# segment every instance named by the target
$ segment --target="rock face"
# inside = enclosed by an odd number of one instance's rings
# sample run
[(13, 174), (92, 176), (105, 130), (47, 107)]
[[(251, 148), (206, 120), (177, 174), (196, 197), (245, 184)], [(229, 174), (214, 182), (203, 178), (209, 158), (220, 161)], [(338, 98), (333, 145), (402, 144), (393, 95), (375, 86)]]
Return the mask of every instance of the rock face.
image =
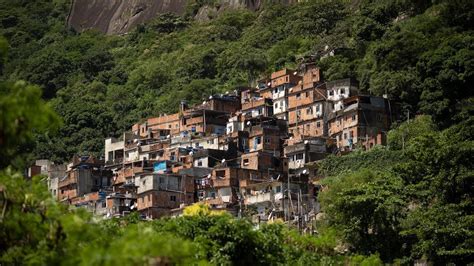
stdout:
[[(89, 29), (96, 29), (107, 34), (121, 34), (129, 32), (137, 25), (151, 20), (159, 14), (169, 12), (181, 15), (185, 12), (187, 0), (74, 0), (72, 4), (70, 13), (68, 19), (68, 25), (78, 31), (83, 31)], [(227, 9), (247, 8), (254, 11), (259, 9), (265, 0), (221, 0), (217, 8), (204, 6), (198, 13), (198, 18), (202, 18), (204, 14), (208, 13), (213, 9), (220, 11)], [(274, 2), (279, 2), (285, 4), (290, 4), (299, 0), (277, 0)]]
[(68, 24), (77, 31), (82, 31), (88, 29), (96, 29), (108, 34), (120, 34), (128, 32), (137, 25), (153, 19), (157, 14), (169, 12), (180, 14), (184, 12), (187, 0), (74, 0), (71, 9), (68, 20)]

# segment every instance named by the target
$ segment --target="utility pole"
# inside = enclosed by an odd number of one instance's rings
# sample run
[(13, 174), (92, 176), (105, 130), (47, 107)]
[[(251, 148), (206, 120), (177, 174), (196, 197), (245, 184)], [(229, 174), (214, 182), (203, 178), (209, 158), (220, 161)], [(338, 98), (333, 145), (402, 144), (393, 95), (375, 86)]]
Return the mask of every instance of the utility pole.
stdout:
[(204, 122), (203, 126), (204, 124), (203, 130), (204, 128), (204, 135), (206, 135), (206, 117), (205, 113), (207, 112), (205, 112), (206, 110), (204, 106), (203, 113), (203, 124)]
[(290, 216), (289, 210), (290, 202), (290, 179), (289, 166), (288, 164), (287, 175), (287, 181), (288, 185), (287, 189), (288, 201), (287, 208), (288, 222), (289, 224)]

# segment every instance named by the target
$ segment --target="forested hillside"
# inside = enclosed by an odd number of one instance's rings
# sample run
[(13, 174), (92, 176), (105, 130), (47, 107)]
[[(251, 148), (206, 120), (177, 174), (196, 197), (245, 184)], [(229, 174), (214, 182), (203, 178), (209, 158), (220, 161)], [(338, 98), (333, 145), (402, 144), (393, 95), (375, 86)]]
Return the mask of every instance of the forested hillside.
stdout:
[[(195, 104), (213, 93), (230, 91), (239, 85), (249, 85), (264, 74), (284, 66), (295, 67), (298, 57), (316, 54), (327, 46), (337, 51), (336, 56), (318, 61), (327, 80), (354, 77), (360, 82), (361, 89), (377, 95), (388, 94), (392, 100), (399, 100), (405, 112), (431, 114), (438, 125), (446, 127), (463, 119), (464, 112), (471, 105), (473, 70), (472, 1), (309, 1), (289, 6), (266, 4), (258, 13), (245, 10), (227, 12), (208, 22), (197, 22), (187, 17), (165, 14), (123, 36), (107, 36), (91, 31), (78, 34), (66, 28), (66, 17), (69, 10), (69, 0), (43, 1), (4, 1), (0, 2), (1, 25), (0, 34), (6, 37), (10, 44), (9, 57), (3, 73), (3, 79), (22, 79), (40, 86), (43, 90), (43, 95), (64, 120), (59, 132), (39, 136), (35, 150), (36, 157), (52, 158), (58, 161), (68, 159), (73, 153), (88, 153), (101, 154), (104, 137), (118, 135), (142, 118), (176, 111), (178, 102), (183, 99)], [(206, 2), (191, 1), (190, 5), (201, 5)]]
[[(259, 11), (238, 10), (226, 12), (207, 22), (196, 22), (190, 16), (162, 15), (124, 36), (107, 36), (93, 31), (78, 33), (65, 27), (70, 2), (66, 0), (0, 0), (0, 38), (0, 259), (2, 265), (36, 264), (41, 265), (193, 264), (316, 265), (381, 265), (386, 262), (400, 265), (422, 263), (465, 265), (474, 262), (473, 168), (474, 156), (473, 96), (474, 52), (473, 18), (474, 2), (465, 0), (398, 1), (309, 1), (288, 6), (267, 4)], [(250, 85), (260, 77), (282, 67), (295, 67), (299, 57), (314, 55), (327, 80), (352, 77), (358, 80), (362, 91), (377, 95), (387, 94), (392, 100), (400, 103), (403, 121), (387, 133), (388, 146), (377, 146), (369, 151), (356, 150), (345, 156), (330, 156), (312, 165), (322, 178), (319, 198), (322, 207), (313, 234), (302, 234), (281, 223), (262, 225), (258, 230), (249, 220), (214, 214), (204, 205), (194, 205), (185, 210), (184, 217), (145, 222), (135, 215), (101, 221), (80, 209), (69, 209), (52, 199), (40, 175), (26, 181), (20, 172), (28, 159), (41, 157), (61, 161), (68, 160), (74, 153), (102, 155), (104, 137), (118, 135), (140, 119), (176, 111), (181, 100), (197, 103), (213, 94), (232, 90), (238, 85)], [(213, 1), (191, 1), (190, 11), (197, 12), (196, 7)], [(318, 59), (323, 50), (335, 52), (335, 56)]]

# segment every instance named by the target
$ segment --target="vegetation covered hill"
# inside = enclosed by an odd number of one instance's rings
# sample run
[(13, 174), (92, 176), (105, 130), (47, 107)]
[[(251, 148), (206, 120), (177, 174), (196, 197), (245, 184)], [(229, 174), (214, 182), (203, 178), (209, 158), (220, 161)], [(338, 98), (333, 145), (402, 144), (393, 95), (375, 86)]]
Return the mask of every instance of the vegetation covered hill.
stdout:
[[(472, 29), (473, 1), (355, 1), (350, 3), (343, 1), (309, 1), (289, 6), (266, 4), (258, 13), (245, 10), (229, 11), (208, 22), (197, 22), (185, 17), (166, 14), (124, 36), (105, 36), (97, 32), (76, 33), (64, 26), (69, 5), (67, 0), (4, 1), (0, 1), (1, 33), (10, 43), (9, 59), (3, 71), (3, 78), (14, 80), (22, 79), (40, 86), (45, 97), (62, 118), (64, 122), (58, 133), (39, 136), (35, 150), (36, 157), (52, 158), (57, 161), (67, 160), (73, 153), (88, 153), (101, 154), (104, 137), (117, 136), (135, 122), (147, 117), (176, 111), (178, 102), (183, 99), (195, 104), (213, 93), (232, 91), (237, 85), (248, 85), (261, 76), (282, 67), (295, 67), (297, 57), (315, 54), (327, 46), (338, 51), (335, 56), (318, 61), (327, 80), (352, 77), (360, 81), (361, 90), (378, 95), (385, 94), (401, 102), (404, 112), (432, 114), (436, 124), (445, 127), (464, 119), (466, 110), (472, 103), (472, 91), (469, 87), (473, 80), (473, 40)], [(193, 5), (204, 4), (198, 1)]]
[[(441, 265), (452, 263), (463, 265), (474, 262), (473, 168), (474, 140), (472, 88), (473, 80), (473, 1), (369, 1), (345, 2), (309, 1), (287, 7), (270, 4), (257, 13), (242, 10), (226, 13), (209, 22), (201, 23), (167, 14), (125, 36), (105, 36), (96, 32), (74, 33), (64, 27), (68, 6), (66, 1), (5, 1), (0, 1), (1, 34), (9, 41), (9, 50), (4, 40), (0, 39), (0, 189), (0, 265), (34, 264), (44, 265), (161, 264), (226, 264), (349, 265), (411, 264), (419, 260)], [(298, 56), (314, 54), (327, 46), (340, 52), (318, 62), (328, 80), (349, 77), (358, 78), (362, 91), (389, 95), (400, 102), (404, 110), (423, 115), (399, 125), (388, 133), (389, 145), (340, 157), (331, 156), (315, 166), (326, 177), (319, 197), (324, 214), (316, 225), (316, 235), (301, 235), (278, 223), (255, 229), (247, 220), (213, 215), (203, 207), (188, 208), (189, 216), (176, 219), (141, 222), (131, 215), (128, 219), (100, 221), (78, 210), (67, 210), (52, 199), (40, 177), (26, 181), (17, 171), (30, 152), (35, 156), (65, 160), (73, 153), (101, 152), (104, 137), (119, 134), (137, 120), (160, 113), (176, 111), (177, 103), (183, 98), (195, 104), (210, 94), (231, 90), (237, 85), (247, 85), (260, 76), (284, 66), (294, 67)], [(19, 82), (20, 78), (36, 85)]]

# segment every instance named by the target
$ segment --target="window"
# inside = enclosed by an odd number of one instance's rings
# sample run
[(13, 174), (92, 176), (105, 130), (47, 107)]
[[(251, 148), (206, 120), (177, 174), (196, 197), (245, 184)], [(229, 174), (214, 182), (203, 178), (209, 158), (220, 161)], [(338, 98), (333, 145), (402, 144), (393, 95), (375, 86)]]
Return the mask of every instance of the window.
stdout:
[(146, 180), (143, 180), (142, 183), (143, 186), (147, 185), (146, 184)]
[(296, 116), (300, 116), (301, 114), (301, 110), (297, 110), (296, 114), (298, 115)]
[(333, 96), (334, 95), (334, 91), (332, 90), (330, 90), (329, 93), (330, 96)]
[(350, 131), (350, 139), (353, 139), (354, 135), (354, 132), (352, 131)]
[(320, 110), (320, 105), (316, 105), (316, 112), (319, 112)]
[(274, 94), (277, 94), (278, 92), (278, 88), (275, 88), (274, 90)]
[(266, 137), (265, 139), (265, 143), (271, 143), (271, 138), (270, 137)]
[(303, 153), (298, 153), (300, 154), (296, 154), (296, 160), (299, 160), (303, 159)]
[(347, 133), (344, 133), (344, 139), (347, 139)]
[(320, 122), (317, 122), (317, 128), (320, 128), (321, 124)]
[(310, 128), (310, 124), (307, 124), (306, 127), (308, 131)]
[(310, 115), (311, 114), (313, 113), (312, 110), (311, 106), (310, 108), (309, 106), (306, 110), (306, 114)]
[(168, 125), (168, 128), (171, 129), (172, 127), (172, 125)]
[(211, 192), (210, 194), (211, 198), (216, 198), (216, 193), (215, 192)]
[(356, 114), (353, 114), (352, 117), (352, 121), (356, 121)]
[(305, 94), (305, 97), (308, 98), (309, 96), (309, 92), (308, 90)]
[(174, 161), (175, 159), (175, 152), (171, 152), (170, 159), (170, 160)]
[(301, 94), (299, 93), (296, 94), (296, 99), (300, 99), (301, 98)]
[(219, 178), (224, 178), (225, 176), (226, 171), (224, 170), (218, 170), (214, 173), (216, 173), (216, 177)]
[(176, 196), (175, 195), (171, 195), (170, 197), (170, 201), (175, 202), (176, 200)]
[(177, 124), (176, 123), (175, 128), (179, 128), (179, 124)]
[(289, 82), (289, 76), (286, 76), (286, 82)]
[(198, 166), (202, 166), (202, 160), (198, 160), (197, 164)]
[(275, 108), (278, 108), (278, 103), (275, 103)]
[(277, 186), (276, 189), (276, 193), (282, 192), (281, 191), (281, 186)]
[(257, 145), (258, 144), (261, 144), (261, 137), (256, 137), (255, 141)]
[(345, 89), (340, 89), (340, 94), (345, 94)]
[(245, 159), (244, 158), (243, 163), (244, 166), (248, 166), (249, 164), (249, 159)]

